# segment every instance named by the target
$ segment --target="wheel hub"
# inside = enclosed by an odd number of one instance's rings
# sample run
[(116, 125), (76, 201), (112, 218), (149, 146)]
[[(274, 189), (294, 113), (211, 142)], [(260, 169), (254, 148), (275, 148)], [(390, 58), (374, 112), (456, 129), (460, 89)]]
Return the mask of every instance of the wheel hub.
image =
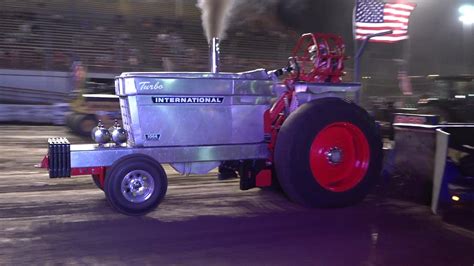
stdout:
[(342, 192), (347, 191), (355, 187), (364, 177), (367, 171), (370, 159), (370, 150), (368, 142), (363, 132), (354, 124), (347, 122), (336, 122), (328, 125), (319, 132), (314, 138), (310, 148), (309, 159), (310, 166), (314, 179), (324, 188), (330, 191), (337, 192)]
[(334, 147), (329, 150), (329, 151), (326, 152), (326, 157), (329, 163), (334, 165), (339, 164), (343, 162), (343, 152), (340, 148), (336, 147)]
[(122, 194), (124, 198), (131, 202), (138, 203), (144, 202), (150, 198), (154, 191), (155, 187), (153, 179), (151, 176), (151, 174), (146, 171), (142, 170), (133, 170), (126, 175), (123, 179), (121, 184), (121, 188)]
[(143, 186), (142, 181), (140, 180), (132, 180), (132, 181), (129, 186), (130, 190), (134, 192), (136, 192), (140, 190)]

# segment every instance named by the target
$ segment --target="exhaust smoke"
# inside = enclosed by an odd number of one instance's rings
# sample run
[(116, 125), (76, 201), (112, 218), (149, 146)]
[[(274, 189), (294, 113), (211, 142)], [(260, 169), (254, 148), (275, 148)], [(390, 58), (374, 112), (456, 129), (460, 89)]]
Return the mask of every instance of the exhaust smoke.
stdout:
[(209, 44), (210, 44), (213, 37), (216, 37), (222, 39), (225, 37), (225, 32), (228, 26), (230, 16), (232, 7), (234, 3), (234, 0), (198, 0), (197, 6), (201, 9), (202, 15), (201, 15), (203, 27)]
[(232, 19), (237, 20), (236, 17), (239, 17), (237, 24), (247, 21), (250, 18), (259, 18), (260, 16), (278, 3), (278, 0), (261, 0), (257, 1), (253, 0), (197, 0), (197, 7), (201, 9), (201, 13), (202, 23), (209, 46), (209, 59), (210, 71), (213, 73), (219, 73), (219, 41), (225, 38), (225, 34), (230, 22)]

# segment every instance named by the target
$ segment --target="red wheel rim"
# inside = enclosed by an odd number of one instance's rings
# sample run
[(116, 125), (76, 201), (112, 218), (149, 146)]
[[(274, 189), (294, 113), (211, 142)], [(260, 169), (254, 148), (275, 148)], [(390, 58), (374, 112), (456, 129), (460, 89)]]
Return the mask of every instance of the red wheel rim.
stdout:
[(312, 143), (309, 156), (310, 166), (313, 176), (318, 183), (326, 189), (335, 192), (342, 192), (350, 190), (358, 184), (364, 177), (367, 171), (370, 159), (370, 151), (368, 142), (364, 134), (358, 127), (351, 123), (347, 122), (336, 122), (327, 126), (316, 135)]

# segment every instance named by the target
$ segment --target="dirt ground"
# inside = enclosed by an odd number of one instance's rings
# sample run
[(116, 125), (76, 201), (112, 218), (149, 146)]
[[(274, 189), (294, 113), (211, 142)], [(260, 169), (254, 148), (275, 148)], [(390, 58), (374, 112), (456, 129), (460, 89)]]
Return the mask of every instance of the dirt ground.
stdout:
[(67, 179), (49, 179), (46, 171), (33, 168), (46, 152), (47, 137), (67, 136), (72, 143), (85, 142), (69, 134), (64, 127), (44, 126), (0, 125), (0, 250), (0, 265), (88, 265), (92, 264), (127, 265), (138, 263), (145, 265), (469, 265), (474, 265), (474, 232), (441, 222), (439, 217), (431, 215), (428, 206), (392, 199), (378, 192), (357, 206), (340, 209), (307, 209), (291, 203), (279, 192), (256, 189), (240, 192), (237, 180), (218, 181), (214, 171), (208, 175), (183, 177), (165, 166), (170, 181), (166, 198), (155, 211), (144, 217), (129, 217), (116, 213), (108, 206), (103, 193), (94, 186), (89, 175)]

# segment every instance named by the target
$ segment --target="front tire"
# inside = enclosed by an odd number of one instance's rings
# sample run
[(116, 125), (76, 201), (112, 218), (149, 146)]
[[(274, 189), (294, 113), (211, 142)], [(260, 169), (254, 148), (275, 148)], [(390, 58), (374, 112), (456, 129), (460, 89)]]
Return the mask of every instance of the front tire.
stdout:
[(113, 164), (106, 176), (104, 189), (107, 200), (113, 208), (122, 213), (128, 215), (143, 215), (156, 208), (163, 199), (167, 190), (167, 177), (165, 172), (161, 165), (149, 156), (138, 154), (133, 154), (124, 157)]
[(275, 152), (275, 165), (278, 179), (286, 195), (294, 202), (311, 207), (341, 207), (354, 204), (362, 200), (376, 183), (379, 177), (382, 166), (382, 143), (374, 121), (365, 110), (354, 104), (346, 102), (338, 98), (325, 98), (307, 103), (291, 114), (284, 123), (278, 133)]

